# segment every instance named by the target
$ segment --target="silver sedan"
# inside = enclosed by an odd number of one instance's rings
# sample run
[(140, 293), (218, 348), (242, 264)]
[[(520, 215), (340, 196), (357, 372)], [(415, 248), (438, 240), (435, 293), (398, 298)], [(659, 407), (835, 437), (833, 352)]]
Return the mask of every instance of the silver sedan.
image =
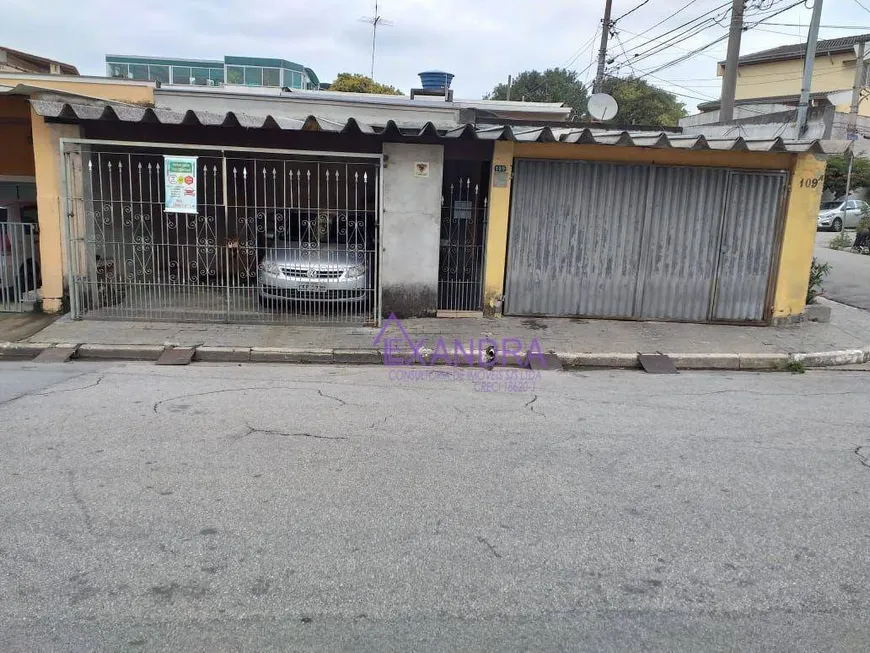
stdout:
[(324, 302), (362, 302), (368, 297), (372, 278), (364, 251), (349, 249), (346, 245), (287, 241), (278, 241), (267, 252), (259, 265), (258, 278), (258, 290), (261, 303), (285, 299)]

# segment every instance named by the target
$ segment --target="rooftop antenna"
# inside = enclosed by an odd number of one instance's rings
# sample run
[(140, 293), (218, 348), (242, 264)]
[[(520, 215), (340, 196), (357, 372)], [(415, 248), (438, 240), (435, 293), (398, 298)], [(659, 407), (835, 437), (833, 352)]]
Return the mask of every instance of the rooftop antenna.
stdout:
[(378, 4), (377, 0), (374, 1), (374, 12), (373, 16), (365, 17), (361, 17), (359, 21), (371, 24), (373, 29), (372, 42), (371, 65), (371, 72), (370, 76), (373, 81), (374, 79), (374, 67), (375, 61), (376, 39), (378, 26), (393, 26), (392, 22), (383, 18), (379, 13)]

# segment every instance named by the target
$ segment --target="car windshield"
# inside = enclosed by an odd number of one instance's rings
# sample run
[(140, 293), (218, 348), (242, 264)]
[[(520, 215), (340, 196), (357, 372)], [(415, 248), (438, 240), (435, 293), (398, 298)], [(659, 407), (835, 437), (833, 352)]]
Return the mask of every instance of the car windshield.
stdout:
[(826, 211), (829, 210), (833, 210), (837, 209), (842, 208), (843, 202), (841, 201), (830, 201), (828, 202), (823, 202), (821, 205), (820, 210)]

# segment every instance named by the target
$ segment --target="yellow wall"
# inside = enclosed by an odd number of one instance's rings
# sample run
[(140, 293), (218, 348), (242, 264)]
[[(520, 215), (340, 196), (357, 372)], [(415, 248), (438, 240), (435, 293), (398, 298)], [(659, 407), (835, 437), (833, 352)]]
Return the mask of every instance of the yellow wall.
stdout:
[(61, 174), (60, 138), (73, 138), (81, 136), (78, 125), (47, 124), (42, 118), (32, 111), (33, 145), (37, 186), (37, 206), (39, 221), (39, 230), (40, 261), (42, 276), (42, 286), (41, 293), (44, 310), (48, 313), (61, 311), (64, 284), (63, 227), (61, 212), (62, 191)]
[[(773, 317), (781, 317), (800, 313), (804, 306), (816, 230), (816, 218), (821, 197), (825, 165), (824, 159), (811, 154), (781, 154), (695, 151), (691, 150), (574, 145), (562, 143), (523, 143), (495, 142), (493, 165), (508, 165), (512, 175), (513, 157), (525, 158), (602, 161), (667, 165), (685, 165), (793, 171), (791, 188), (787, 203), (787, 211), (774, 295)], [(507, 188), (490, 187), (489, 227), (486, 253), (485, 290), (485, 311), (493, 313), (498, 299), (503, 295), (510, 207), (510, 181)]]
[(489, 211), (486, 253), (486, 266), (484, 280), (484, 313), (489, 314), (496, 312), (496, 303), (504, 291), (504, 281), (506, 262), (511, 185), (514, 151), (514, 142), (497, 141), (494, 146), (492, 166), (503, 165), (507, 166), (507, 187), (494, 187), (495, 173), (491, 173), (489, 196)]
[(104, 82), (90, 81), (86, 78), (67, 76), (59, 76), (5, 75), (0, 72), (0, 85), (15, 87), (20, 84), (70, 93), (88, 97), (132, 103), (153, 105), (153, 84), (134, 83), (121, 81)]
[[(785, 227), (774, 296), (773, 318), (779, 318), (798, 314), (804, 309), (817, 226), (817, 217), (823, 189), (823, 182), (826, 164), (825, 159), (808, 153), (797, 157), (791, 182), (791, 189), (787, 202)], [(817, 180), (815, 187), (812, 180)]]
[(0, 175), (33, 177), (35, 173), (33, 151), (30, 141), (31, 128), (30, 121), (30, 108), (25, 98), (20, 97), (2, 96), (0, 100)]
[[(743, 99), (800, 94), (803, 71), (803, 59), (743, 65), (739, 67), (736, 91), (736, 99)], [(822, 92), (851, 89), (854, 81), (856, 58), (854, 54), (845, 53), (829, 56), (818, 56), (815, 61), (811, 88), (812, 92)], [(863, 102), (861, 109), (861, 114), (870, 115), (870, 106)], [(849, 104), (838, 106), (838, 110), (849, 111)]]
[(716, 151), (701, 151), (685, 149), (622, 147), (595, 145), (581, 145), (562, 143), (516, 143), (513, 156), (520, 158), (579, 160), (656, 164), (661, 165), (681, 165), (783, 170), (791, 168), (793, 156), (786, 153), (767, 153)]

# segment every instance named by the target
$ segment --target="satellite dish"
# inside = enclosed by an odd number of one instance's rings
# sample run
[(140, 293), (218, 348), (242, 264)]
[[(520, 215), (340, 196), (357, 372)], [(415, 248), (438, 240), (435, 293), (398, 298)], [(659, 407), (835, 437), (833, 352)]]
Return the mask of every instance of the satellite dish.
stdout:
[(587, 108), (589, 113), (594, 119), (603, 121), (615, 117), (618, 111), (618, 105), (615, 99), (611, 96), (605, 93), (596, 93), (589, 98)]

